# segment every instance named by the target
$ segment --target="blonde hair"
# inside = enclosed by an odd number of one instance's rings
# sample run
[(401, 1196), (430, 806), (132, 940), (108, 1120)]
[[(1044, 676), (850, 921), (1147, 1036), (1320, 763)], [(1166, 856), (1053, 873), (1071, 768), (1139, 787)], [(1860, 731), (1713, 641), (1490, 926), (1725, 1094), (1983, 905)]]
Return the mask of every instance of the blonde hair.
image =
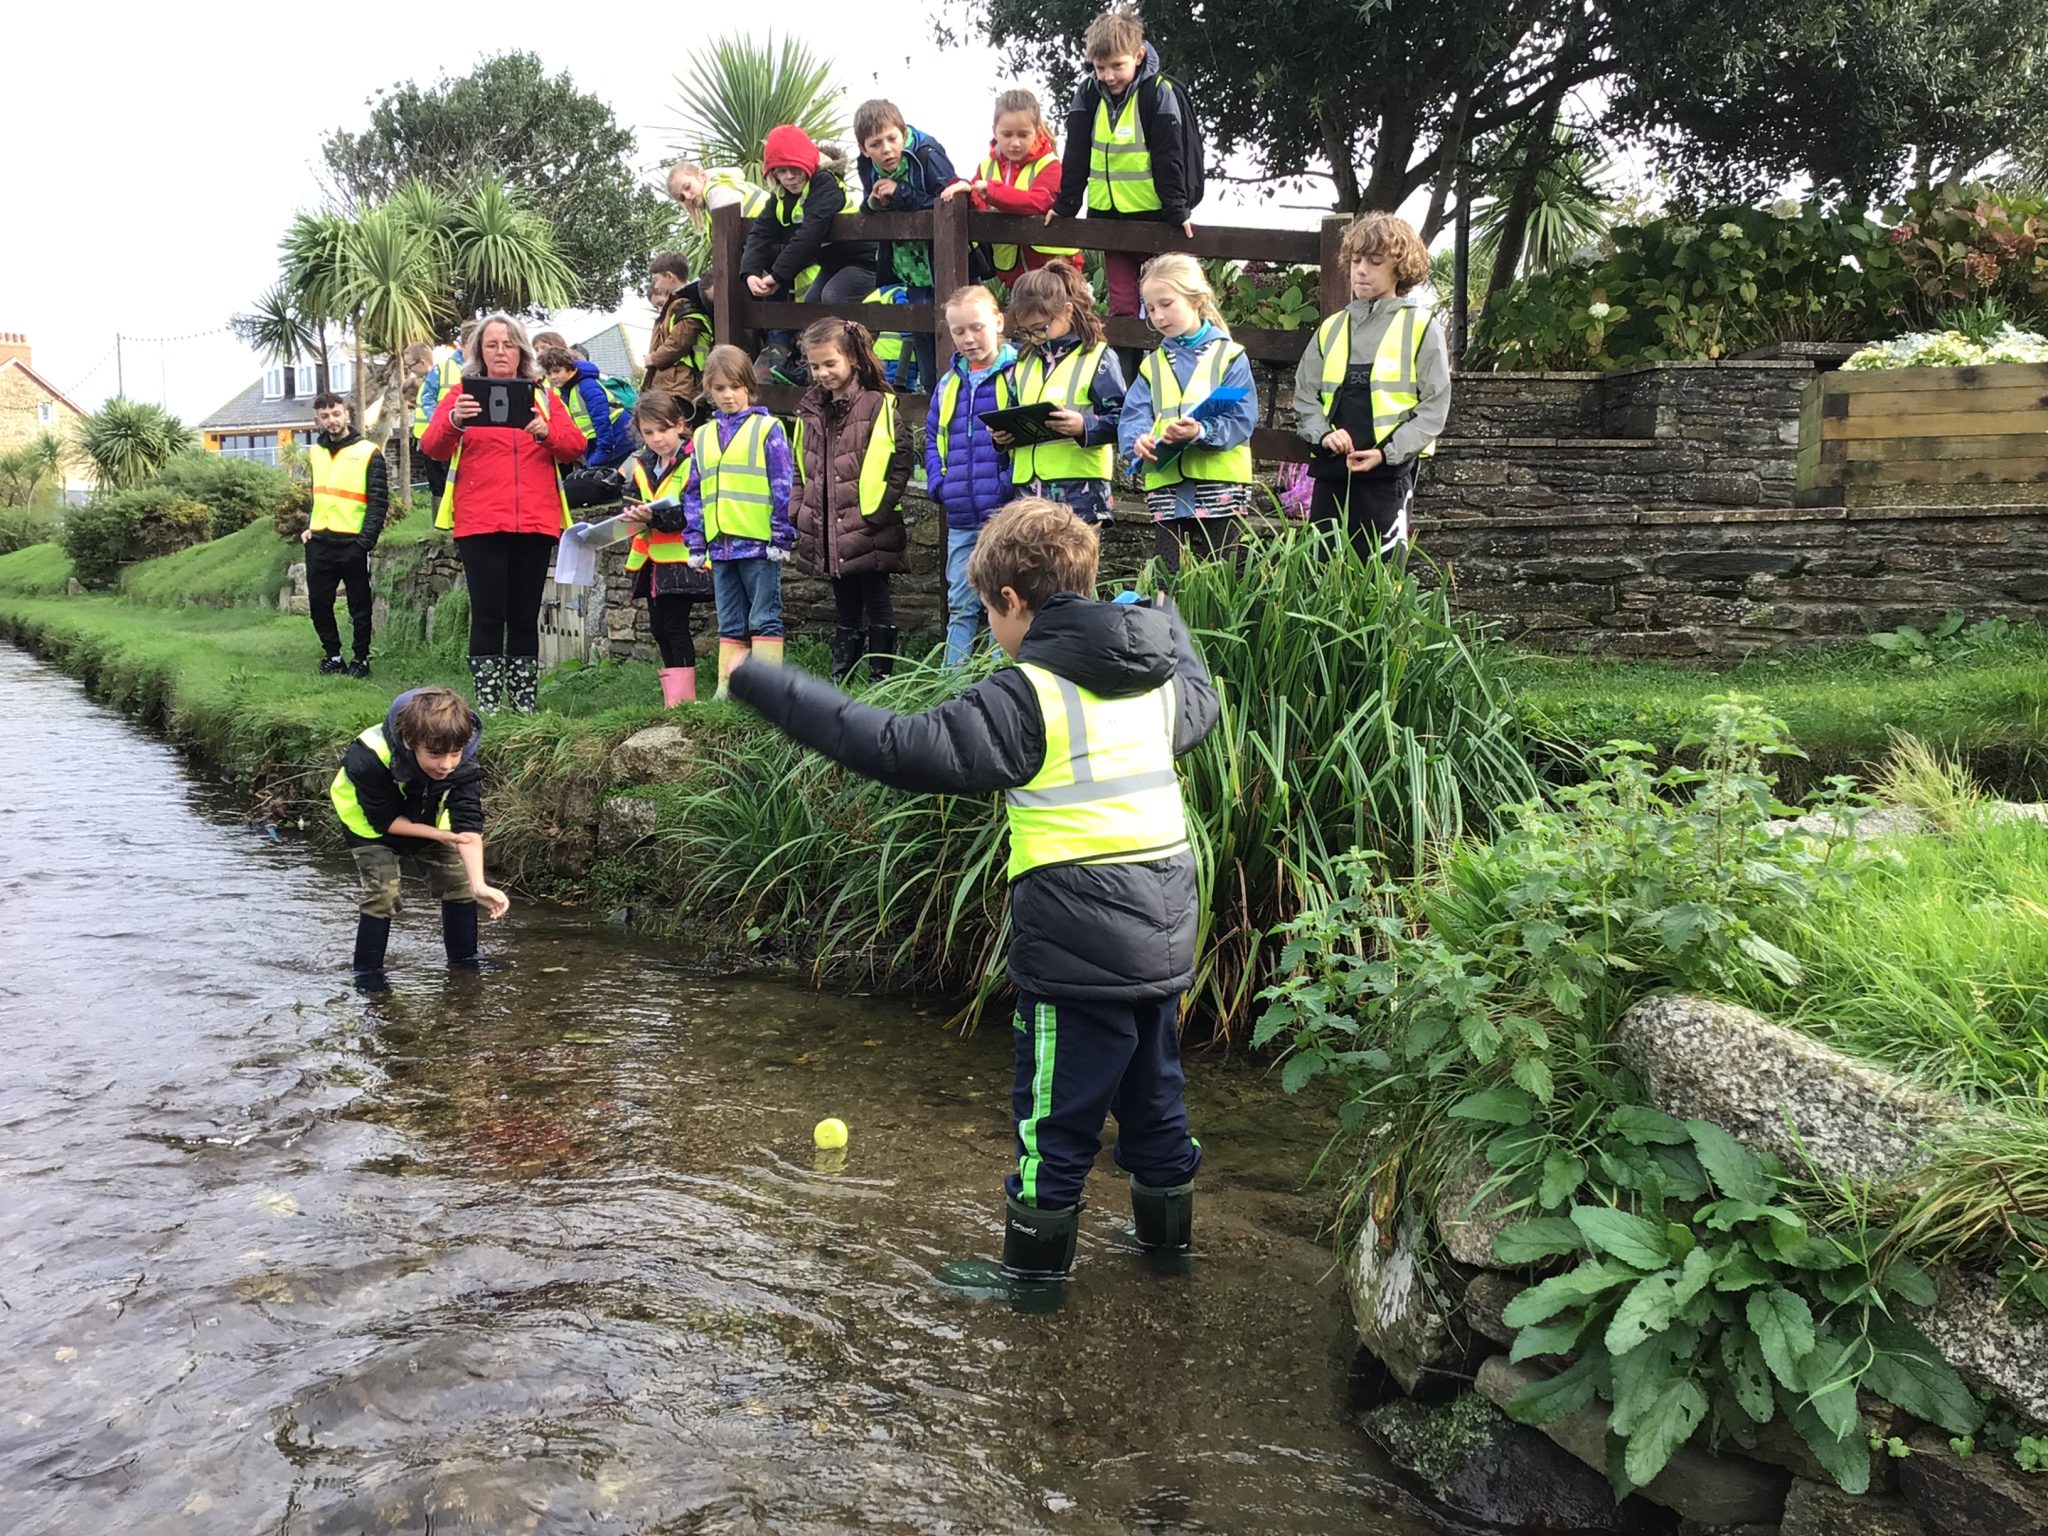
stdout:
[(908, 136), (908, 125), (900, 109), (891, 101), (878, 98), (863, 102), (856, 108), (853, 125), (856, 142), (864, 150), (867, 140), (888, 127), (894, 127)]
[(1015, 113), (1028, 113), (1037, 131), (1042, 134), (1049, 132), (1038, 97), (1028, 89), (1012, 88), (999, 93), (995, 103), (992, 122), (999, 121), (1003, 116)]
[(948, 317), (955, 308), (975, 304), (984, 304), (1000, 318), (1002, 312), (994, 294), (987, 286), (980, 284), (968, 284), (953, 290), (946, 298), (942, 307)]
[(1040, 497), (1026, 497), (1008, 503), (980, 530), (968, 566), (967, 577), (972, 590), (986, 602), (996, 602), (1007, 586), (1035, 613), (1060, 591), (1093, 597), (1099, 565), (1099, 540), (1096, 528), (1077, 517), (1071, 509)]
[(1428, 277), (1430, 266), (1429, 252), (1417, 232), (1407, 221), (1385, 211), (1370, 211), (1362, 214), (1345, 229), (1341, 245), (1341, 259), (1347, 267), (1361, 256), (1375, 261), (1385, 259), (1391, 261), (1397, 294), (1406, 294)]
[(759, 379), (753, 362), (741, 348), (727, 343), (713, 347), (706, 361), (702, 376), (703, 383), (707, 389), (714, 384), (723, 383), (744, 387), (751, 400), (759, 396)]
[(1084, 40), (1086, 56), (1092, 64), (1125, 55), (1142, 57), (1145, 39), (1141, 17), (1134, 6), (1118, 5), (1098, 16), (1087, 29)]
[(495, 312), (477, 320), (474, 331), (474, 350), (467, 346), (463, 348), (466, 368), (473, 366), (482, 369), (481, 349), (488, 329), (495, 325), (503, 325), (520, 354), (518, 378), (534, 379), (541, 377), (537, 351), (523, 324), (513, 316), (502, 312)]
[(1140, 271), (1140, 290), (1148, 283), (1158, 283), (1171, 289), (1192, 305), (1202, 317), (1214, 325), (1227, 336), (1229, 329), (1223, 318), (1215, 293), (1196, 258), (1184, 253), (1169, 253), (1152, 257)]

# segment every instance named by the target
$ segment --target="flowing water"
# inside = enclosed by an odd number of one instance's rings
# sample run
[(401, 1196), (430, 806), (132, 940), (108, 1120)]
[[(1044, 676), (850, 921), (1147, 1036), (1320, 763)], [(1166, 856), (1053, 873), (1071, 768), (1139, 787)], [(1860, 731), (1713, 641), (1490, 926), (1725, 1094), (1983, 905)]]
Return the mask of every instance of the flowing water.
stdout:
[[(485, 937), (507, 970), (449, 975), (423, 894), (393, 936), (394, 992), (368, 999), (345, 985), (353, 915), (346, 864), (264, 836), (180, 760), (40, 664), (0, 646), (0, 712), (8, 741), (0, 820), (0, 1533), (159, 1532), (1418, 1532), (1433, 1528), (1376, 1459), (1346, 1404), (1349, 1320), (1303, 1184), (1321, 1129), (1257, 1075), (1197, 1061), (1189, 1097), (1207, 1152), (1198, 1215), (1201, 1256), (1183, 1276), (1153, 1274), (1123, 1240), (1124, 1196), (1104, 1153), (1064, 1309), (1041, 1317), (949, 1294), (930, 1279), (944, 1260), (993, 1252), (1007, 1133), (1009, 1030), (948, 1035), (939, 1013), (897, 1001), (836, 998), (713, 971), (682, 945), (628, 934), (577, 912), (523, 905)], [(818, 1167), (809, 1131), (827, 1113), (853, 1128), (844, 1168)]]

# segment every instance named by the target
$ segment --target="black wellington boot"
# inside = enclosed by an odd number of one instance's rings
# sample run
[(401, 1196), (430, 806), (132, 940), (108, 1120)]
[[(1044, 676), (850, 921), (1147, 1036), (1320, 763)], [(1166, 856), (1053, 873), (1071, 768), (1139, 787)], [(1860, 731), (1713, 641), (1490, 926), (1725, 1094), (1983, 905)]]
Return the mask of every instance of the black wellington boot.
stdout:
[(877, 681), (885, 680), (892, 675), (896, 657), (898, 631), (895, 625), (876, 625), (870, 627), (867, 639), (867, 650), (870, 676)]
[(1135, 1237), (1141, 1249), (1157, 1263), (1171, 1268), (1185, 1259), (1191, 1247), (1193, 1182), (1163, 1188), (1146, 1185), (1134, 1176), (1130, 1180), (1130, 1194)]
[(478, 969), (478, 903), (471, 901), (445, 901), (441, 903), (442, 932), (447, 959), (452, 967)]
[(976, 1298), (1006, 1298), (1019, 1312), (1042, 1312), (1058, 1310), (1075, 1256), (1081, 1205), (1052, 1209), (1029, 1206), (1011, 1196), (1007, 1203), (1002, 1263), (975, 1260), (950, 1263), (939, 1271), (940, 1283)]
[(835, 630), (831, 646), (833, 682), (845, 686), (864, 654), (865, 635), (859, 629), (839, 625)]
[(392, 919), (359, 914), (352, 965), (357, 984), (368, 990), (386, 990), (385, 968), (386, 956)]

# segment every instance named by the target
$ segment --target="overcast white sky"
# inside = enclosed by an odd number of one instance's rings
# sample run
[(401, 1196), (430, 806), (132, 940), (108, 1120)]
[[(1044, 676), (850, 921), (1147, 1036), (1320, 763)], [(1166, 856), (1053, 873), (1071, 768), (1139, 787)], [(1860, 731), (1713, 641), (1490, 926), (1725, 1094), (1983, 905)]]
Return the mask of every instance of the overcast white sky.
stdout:
[[(89, 411), (115, 390), (114, 336), (196, 340), (127, 340), (122, 353), (129, 396), (163, 401), (190, 423), (210, 413), (255, 378), (262, 362), (219, 329), (274, 279), (276, 240), (295, 211), (319, 204), (318, 143), (330, 128), (363, 125), (371, 93), (399, 80), (464, 74), (485, 54), (525, 48), (603, 99), (639, 134), (642, 166), (652, 181), (669, 153), (678, 73), (687, 72), (696, 6), (678, 6), (665, 26), (658, 9), (418, 4), (362, 10), (241, 3), (146, 6), (124, 1), (89, 12), (48, 6), (10, 19), (8, 103), (17, 134), (14, 151), (0, 159), (0, 205), (9, 215), (0, 247), (0, 330), (27, 333), (37, 370)], [(849, 102), (885, 93), (962, 161), (986, 146), (993, 95), (1007, 81), (991, 49), (939, 50), (919, 6), (881, 38), (872, 7), (815, 0), (783, 0), (771, 9), (778, 33), (792, 31), (830, 59)], [(1311, 225), (1314, 212), (1248, 205), (1242, 190), (1212, 184), (1202, 210), (1211, 222)]]

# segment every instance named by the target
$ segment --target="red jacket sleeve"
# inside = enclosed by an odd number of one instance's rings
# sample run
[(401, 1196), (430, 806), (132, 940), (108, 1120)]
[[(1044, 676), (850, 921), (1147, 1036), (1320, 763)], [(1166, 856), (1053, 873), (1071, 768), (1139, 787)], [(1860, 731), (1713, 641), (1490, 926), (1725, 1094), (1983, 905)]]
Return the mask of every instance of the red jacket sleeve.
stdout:
[(1056, 160), (1049, 163), (1028, 189), (1020, 191), (1010, 183), (991, 180), (986, 185), (986, 201), (995, 212), (1016, 215), (1043, 215), (1052, 209), (1060, 188), (1062, 165)]
[(587, 450), (588, 442), (585, 434), (574, 421), (566, 404), (556, 395), (548, 407), (548, 429), (545, 445), (555, 458), (566, 463), (580, 459)]
[(452, 459), (462, 437), (451, 418), (455, 403), (464, 396), (459, 388), (446, 393), (437, 406), (429, 423), (420, 440), (422, 453), (443, 463)]

